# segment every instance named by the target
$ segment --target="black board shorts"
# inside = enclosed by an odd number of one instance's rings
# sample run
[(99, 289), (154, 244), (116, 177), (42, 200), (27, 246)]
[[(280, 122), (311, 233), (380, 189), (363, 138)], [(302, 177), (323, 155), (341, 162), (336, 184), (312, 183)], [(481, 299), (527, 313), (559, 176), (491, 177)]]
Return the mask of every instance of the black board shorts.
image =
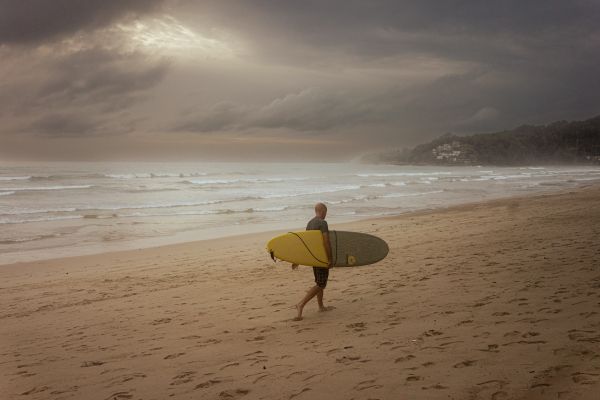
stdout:
[(313, 267), (313, 269), (315, 280), (316, 285), (322, 288), (325, 288), (327, 284), (329, 272), (329, 268), (317, 267)]

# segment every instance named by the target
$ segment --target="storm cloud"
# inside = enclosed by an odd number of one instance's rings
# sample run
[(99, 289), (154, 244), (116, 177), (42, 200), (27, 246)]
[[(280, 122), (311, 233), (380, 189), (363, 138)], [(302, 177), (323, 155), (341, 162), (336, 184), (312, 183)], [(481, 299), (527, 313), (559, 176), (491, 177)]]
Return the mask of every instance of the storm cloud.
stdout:
[(54, 137), (118, 135), (141, 137), (149, 134), (185, 143), (187, 135), (210, 138), (276, 138), (277, 147), (302, 139), (353, 142), (358, 152), (369, 148), (412, 146), (447, 132), (470, 133), (502, 130), (516, 126), (590, 117), (599, 113), (600, 21), (600, 3), (587, 1), (532, 1), (528, 2), (430, 1), (212, 1), (171, 0), (159, 1), (35, 1), (25, 2), (0, 1), (0, 55), (5, 62), (0, 67), (0, 135)]
[(17, 0), (1, 0), (0, 5), (0, 44), (34, 44), (55, 40), (75, 34), (83, 30), (90, 31), (105, 27), (124, 18), (130, 18), (145, 15), (157, 11), (163, 0), (122, 0), (114, 1), (92, 0), (29, 0), (25, 1)]

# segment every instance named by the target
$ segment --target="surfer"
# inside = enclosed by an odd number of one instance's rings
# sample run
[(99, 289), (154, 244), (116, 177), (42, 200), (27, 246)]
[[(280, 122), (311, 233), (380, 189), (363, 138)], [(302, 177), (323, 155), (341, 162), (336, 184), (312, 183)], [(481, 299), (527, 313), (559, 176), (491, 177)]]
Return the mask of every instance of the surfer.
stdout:
[[(329, 268), (319, 267), (313, 267), (313, 269), (316, 285), (309, 289), (305, 296), (296, 306), (298, 315), (293, 319), (297, 321), (302, 320), (302, 314), (304, 306), (314, 297), (317, 296), (318, 305), (320, 311), (329, 311), (334, 307), (326, 307), (323, 302), (323, 298), (324, 290), (327, 284), (329, 273)], [(322, 232), (324, 245), (328, 259), (332, 260), (331, 253), (331, 248), (329, 240), (329, 235), (328, 224), (325, 220), (327, 212), (326, 204), (320, 203), (315, 204), (315, 216), (307, 224), (306, 230), (319, 230)], [(292, 269), (296, 269), (299, 264), (292, 264)], [(329, 267), (333, 266), (331, 260)]]

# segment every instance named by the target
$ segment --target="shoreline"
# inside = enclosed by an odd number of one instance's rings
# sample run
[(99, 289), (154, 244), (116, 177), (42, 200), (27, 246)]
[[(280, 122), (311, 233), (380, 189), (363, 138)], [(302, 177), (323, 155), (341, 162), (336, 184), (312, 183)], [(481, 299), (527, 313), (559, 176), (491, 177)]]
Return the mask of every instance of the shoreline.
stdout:
[[(303, 230), (302, 226), (288, 228), (264, 229), (253, 231), (251, 227), (245, 227), (249, 232), (239, 234), (225, 233), (205, 238), (190, 240), (179, 240), (172, 237), (170, 242), (160, 244), (159, 242), (164, 239), (159, 237), (128, 242), (123, 245), (114, 242), (108, 246), (115, 249), (99, 250), (94, 250), (94, 248), (106, 246), (106, 244), (98, 244), (86, 247), (77, 254), (73, 255), (58, 254), (54, 256), (39, 258), (35, 257), (31, 260), (0, 262), (0, 269), (20, 265), (34, 263), (40, 263), (53, 260), (95, 256), (110, 253), (134, 252), (150, 249), (160, 249), (175, 246), (209, 241), (229, 239), (231, 240), (258, 235), (273, 235), (293, 229)], [(393, 219), (454, 210), (463, 207), (471, 207), (490, 203), (523, 199), (540, 196), (557, 195), (583, 189), (589, 187), (600, 186), (600, 182), (591, 182), (581, 183), (574, 187), (555, 189), (546, 189), (535, 192), (481, 200), (470, 202), (409, 211), (395, 215), (368, 217), (344, 221), (339, 223), (335, 223), (335, 227), (350, 226), (368, 221), (383, 221)], [(65, 248), (52, 248), (28, 251), (28, 253), (35, 254), (47, 252), (63, 252)], [(231, 227), (227, 227), (222, 230), (231, 232)], [(10, 255), (15, 253), (6, 253)]]

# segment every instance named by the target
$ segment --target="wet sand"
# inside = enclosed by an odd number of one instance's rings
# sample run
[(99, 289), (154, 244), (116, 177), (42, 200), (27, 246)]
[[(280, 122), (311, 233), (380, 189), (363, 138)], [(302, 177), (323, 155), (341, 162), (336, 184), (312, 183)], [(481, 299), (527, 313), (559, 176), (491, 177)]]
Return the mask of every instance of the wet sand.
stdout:
[(314, 300), (306, 306), (303, 321), (293, 322), (294, 306), (312, 284), (312, 269), (305, 267), (293, 272), (288, 263), (273, 264), (263, 247), (272, 232), (147, 249), (0, 266), (0, 399), (13, 399), (497, 399), (598, 399), (600, 384), (600, 186), (589, 186), (563, 192), (498, 200), (330, 227), (376, 234), (390, 243), (390, 256), (375, 266), (332, 270), (324, 301), (336, 309), (320, 314)]

